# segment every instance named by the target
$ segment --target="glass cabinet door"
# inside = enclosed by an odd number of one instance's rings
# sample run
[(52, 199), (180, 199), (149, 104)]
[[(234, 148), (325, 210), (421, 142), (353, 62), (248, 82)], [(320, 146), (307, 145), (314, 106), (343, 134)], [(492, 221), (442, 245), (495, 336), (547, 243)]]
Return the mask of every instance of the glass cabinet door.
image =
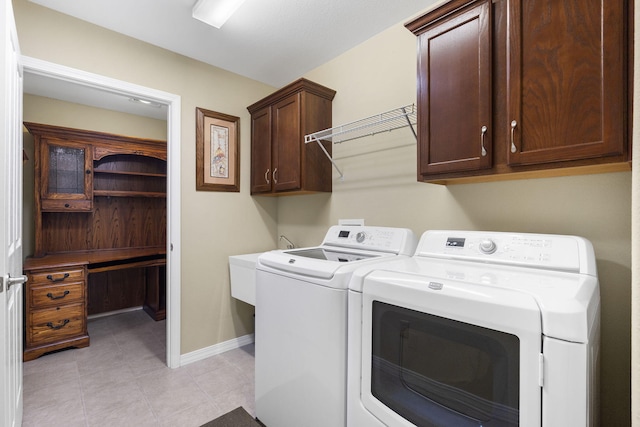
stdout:
[(88, 211), (92, 210), (92, 166), (91, 147), (85, 144), (63, 141), (44, 140), (41, 149), (41, 183), (40, 194), (42, 211), (67, 211), (71, 210)]

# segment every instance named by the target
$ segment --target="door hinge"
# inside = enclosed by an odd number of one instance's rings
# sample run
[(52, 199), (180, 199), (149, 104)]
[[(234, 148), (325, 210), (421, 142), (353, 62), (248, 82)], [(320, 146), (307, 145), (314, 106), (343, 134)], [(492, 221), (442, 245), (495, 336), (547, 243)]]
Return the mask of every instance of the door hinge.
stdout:
[(539, 368), (539, 374), (538, 378), (539, 386), (542, 388), (544, 385), (544, 356), (541, 352), (539, 355), (539, 362), (538, 360)]

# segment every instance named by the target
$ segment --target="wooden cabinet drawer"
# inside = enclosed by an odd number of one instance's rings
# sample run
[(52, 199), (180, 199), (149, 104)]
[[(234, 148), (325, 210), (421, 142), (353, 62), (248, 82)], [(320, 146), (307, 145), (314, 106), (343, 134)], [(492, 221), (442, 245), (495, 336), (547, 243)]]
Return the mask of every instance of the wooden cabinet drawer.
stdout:
[(29, 283), (33, 286), (40, 284), (67, 283), (71, 282), (84, 281), (84, 269), (80, 268), (76, 269), (49, 270), (30, 274)]
[(63, 304), (78, 303), (84, 303), (85, 299), (85, 283), (82, 281), (73, 283), (66, 283), (44, 286), (30, 286), (28, 294), (30, 309), (37, 309), (55, 306)]
[(43, 199), (41, 202), (41, 209), (44, 211), (54, 212), (77, 211), (90, 211), (94, 208), (91, 200), (69, 200), (47, 199)]
[(28, 345), (39, 344), (59, 341), (81, 335), (86, 330), (85, 317), (85, 308), (84, 304), (78, 303), (54, 308), (35, 310), (28, 314), (29, 318), (29, 326), (27, 330), (27, 341)]

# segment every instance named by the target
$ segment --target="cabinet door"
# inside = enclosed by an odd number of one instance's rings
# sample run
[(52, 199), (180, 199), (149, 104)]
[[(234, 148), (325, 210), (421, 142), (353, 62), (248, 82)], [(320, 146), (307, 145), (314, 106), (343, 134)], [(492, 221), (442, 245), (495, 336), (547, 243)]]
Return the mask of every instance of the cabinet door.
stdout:
[(286, 98), (274, 105), (273, 110), (273, 162), (274, 172), (273, 170), (274, 191), (286, 191), (299, 189), (301, 185), (301, 146), (302, 142), (301, 127), (300, 93), (296, 93)]
[(471, 2), (469, 6), (436, 22), (419, 36), (418, 72), (419, 76), (418, 99), (419, 128), (418, 133), (418, 176), (441, 173), (484, 169), (492, 167), (491, 84), (491, 1), (486, 1)]
[(271, 142), (272, 138), (271, 131), (271, 107), (266, 107), (252, 114), (251, 147), (251, 194), (271, 192), (272, 185), (271, 152)]
[(625, 36), (624, 0), (585, 1), (581, 0), (508, 0), (508, 62), (507, 66), (508, 128), (500, 131), (508, 132), (508, 164), (513, 165), (535, 164), (624, 154), (625, 76), (624, 56)]
[(41, 172), (41, 181), (40, 194), (42, 211), (66, 211), (73, 210), (88, 211), (92, 209), (92, 164), (91, 147), (85, 144), (56, 140), (43, 139), (40, 156), (42, 165)]

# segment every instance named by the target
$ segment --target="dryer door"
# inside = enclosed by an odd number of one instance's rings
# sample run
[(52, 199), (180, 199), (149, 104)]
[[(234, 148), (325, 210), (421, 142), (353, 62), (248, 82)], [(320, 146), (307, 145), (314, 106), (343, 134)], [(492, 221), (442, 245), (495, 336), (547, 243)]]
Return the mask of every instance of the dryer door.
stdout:
[(438, 427), (461, 426), (539, 426), (541, 407), (541, 323), (539, 309), (534, 299), (526, 294), (506, 289), (394, 272), (376, 271), (365, 278), (363, 290), (362, 359), (361, 397), (364, 407), (388, 426), (429, 426)]

